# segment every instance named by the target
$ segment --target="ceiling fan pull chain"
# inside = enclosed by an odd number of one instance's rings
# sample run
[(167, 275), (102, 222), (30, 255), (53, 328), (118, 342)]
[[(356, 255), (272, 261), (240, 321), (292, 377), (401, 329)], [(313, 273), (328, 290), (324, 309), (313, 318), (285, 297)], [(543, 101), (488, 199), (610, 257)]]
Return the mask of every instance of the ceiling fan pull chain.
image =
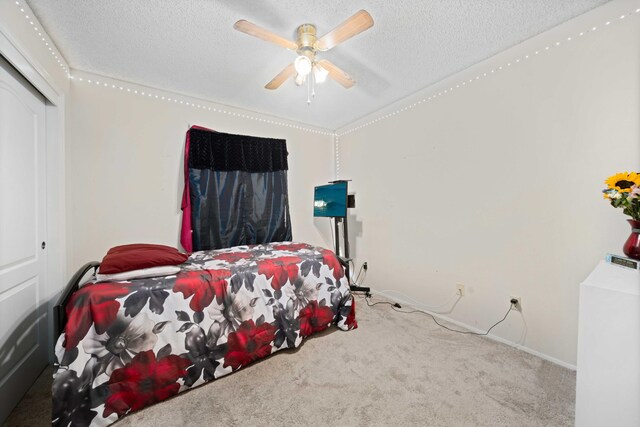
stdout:
[(307, 81), (308, 91), (307, 96), (307, 102), (308, 106), (310, 106), (311, 100), (310, 96), (311, 90), (311, 79), (312, 79), (311, 75), (308, 75)]

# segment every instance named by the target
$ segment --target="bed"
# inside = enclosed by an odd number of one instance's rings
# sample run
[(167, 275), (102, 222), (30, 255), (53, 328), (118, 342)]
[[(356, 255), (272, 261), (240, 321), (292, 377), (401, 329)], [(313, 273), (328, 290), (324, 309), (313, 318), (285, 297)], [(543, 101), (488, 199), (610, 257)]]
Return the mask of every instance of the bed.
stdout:
[(355, 307), (341, 263), (332, 251), (302, 243), (282, 242), (192, 253), (176, 275), (119, 282), (99, 282), (94, 278), (78, 288), (84, 274), (98, 267), (98, 263), (89, 263), (76, 273), (63, 294), (54, 315), (61, 333), (56, 345), (56, 371), (52, 388), (53, 408), (52, 420), (54, 425), (80, 425), (105, 426), (130, 413), (231, 373), (280, 350), (299, 346), (304, 338), (334, 325), (343, 330), (356, 329)]

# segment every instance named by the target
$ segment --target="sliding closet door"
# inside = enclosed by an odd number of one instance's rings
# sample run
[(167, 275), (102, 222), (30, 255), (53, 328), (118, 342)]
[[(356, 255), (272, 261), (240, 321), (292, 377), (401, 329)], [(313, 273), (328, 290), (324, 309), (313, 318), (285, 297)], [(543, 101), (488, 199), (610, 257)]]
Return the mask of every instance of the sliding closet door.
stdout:
[(44, 293), (45, 249), (45, 159), (45, 99), (23, 79), (4, 59), (0, 56), (0, 397), (0, 424), (4, 421), (47, 364), (46, 302), (41, 299)]

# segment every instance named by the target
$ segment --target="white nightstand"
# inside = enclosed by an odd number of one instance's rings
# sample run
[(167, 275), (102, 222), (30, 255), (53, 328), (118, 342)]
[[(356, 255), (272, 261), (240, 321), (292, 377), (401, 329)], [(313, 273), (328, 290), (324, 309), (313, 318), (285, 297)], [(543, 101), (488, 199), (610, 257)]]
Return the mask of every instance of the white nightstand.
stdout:
[(576, 426), (629, 426), (636, 427), (640, 426), (640, 271), (625, 268), (601, 261), (580, 287), (576, 395)]

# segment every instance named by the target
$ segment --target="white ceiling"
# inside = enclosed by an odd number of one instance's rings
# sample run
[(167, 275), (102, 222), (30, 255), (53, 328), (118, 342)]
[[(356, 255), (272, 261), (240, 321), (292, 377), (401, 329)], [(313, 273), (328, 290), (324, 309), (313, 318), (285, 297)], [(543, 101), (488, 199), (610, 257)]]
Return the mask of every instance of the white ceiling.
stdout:
[[(285, 0), (26, 0), (72, 68), (243, 108), (330, 129), (339, 128), (508, 48), (608, 1), (600, 0), (318, 0), (311, 1)], [(348, 90), (331, 80), (317, 87), (315, 98), (310, 106), (306, 106), (306, 89), (288, 81), (276, 91), (265, 90), (263, 86), (296, 57), (296, 53), (233, 30), (233, 23), (240, 19), (245, 19), (293, 40), (297, 26), (303, 23), (315, 24), (321, 36), (360, 9), (367, 9), (376, 23), (371, 29), (320, 55), (347, 71), (358, 83)]]

